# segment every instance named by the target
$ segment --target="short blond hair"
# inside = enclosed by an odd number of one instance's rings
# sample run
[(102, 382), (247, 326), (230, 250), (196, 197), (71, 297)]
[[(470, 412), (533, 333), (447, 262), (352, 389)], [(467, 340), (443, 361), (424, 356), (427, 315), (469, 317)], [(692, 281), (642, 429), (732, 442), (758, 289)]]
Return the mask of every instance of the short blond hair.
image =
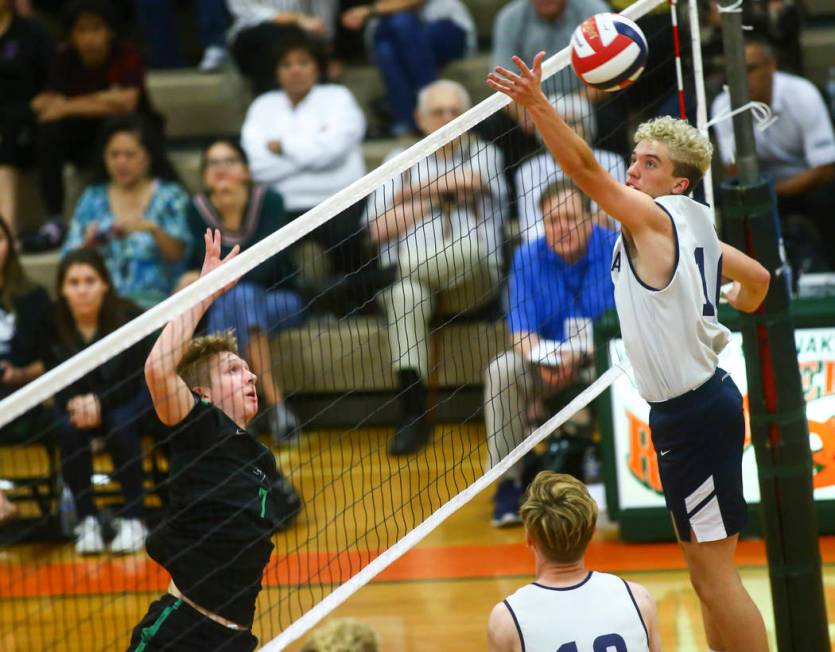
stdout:
[(330, 621), (315, 631), (302, 647), (300, 652), (378, 652), (378, 642), (376, 634), (370, 626), (352, 618), (344, 618)]
[(594, 532), (598, 513), (598, 506), (582, 482), (569, 475), (542, 470), (536, 477), (528, 489), (526, 498), (520, 509), (520, 514), (526, 529), (542, 554), (550, 561), (556, 563), (574, 563), (582, 558)]
[(190, 388), (199, 387), (208, 387), (211, 383), (210, 364), (214, 356), (223, 352), (230, 352), (237, 355), (238, 351), (237, 341), (232, 330), (216, 334), (194, 338), (189, 344), (177, 367), (177, 373)]
[(666, 145), (673, 163), (675, 176), (687, 178), (690, 182), (688, 191), (692, 190), (701, 179), (710, 166), (713, 153), (713, 147), (708, 137), (687, 122), (670, 116), (662, 116), (642, 123), (635, 132), (634, 140), (636, 144), (642, 141), (656, 141)]

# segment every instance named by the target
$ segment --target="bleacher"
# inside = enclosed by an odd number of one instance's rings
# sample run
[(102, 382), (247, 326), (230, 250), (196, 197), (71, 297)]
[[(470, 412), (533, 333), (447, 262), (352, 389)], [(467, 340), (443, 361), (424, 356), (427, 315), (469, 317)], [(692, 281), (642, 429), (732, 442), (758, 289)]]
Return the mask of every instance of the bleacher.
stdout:
[[(318, 395), (351, 391), (356, 393), (394, 390), (394, 379), (390, 369), (388, 343), (381, 319), (365, 316), (346, 323), (313, 320), (296, 331), (282, 333), (277, 339), (275, 363), (283, 386), (293, 395)], [(165, 117), (171, 158), (189, 192), (197, 192), (200, 183), (199, 162), (202, 146), (215, 136), (237, 134), (252, 97), (243, 79), (232, 68), (212, 75), (188, 69), (178, 71), (150, 72), (148, 81), (153, 103)], [(503, 322), (475, 321), (440, 330), (433, 343), (443, 350), (454, 350), (462, 343), (468, 344), (470, 359), (466, 365), (444, 363), (442, 356), (435, 382), (441, 387), (464, 384), (478, 387), (488, 362), (506, 343)], [(476, 57), (452, 63), (441, 74), (464, 83), (476, 103), (489, 94), (484, 81), (490, 65), (489, 46), (494, 18), (505, 0), (466, 0), (476, 23), (481, 51)], [(806, 0), (805, 4), (810, 21), (803, 35), (804, 55), (809, 77), (822, 86), (835, 59), (835, 10), (830, 0)], [(377, 133), (377, 118), (371, 103), (385, 92), (375, 65), (348, 65), (340, 82), (351, 88), (365, 112), (371, 133)], [(53, 253), (24, 256), (24, 263), (32, 278), (52, 291), (59, 254)], [(31, 173), (24, 177), (21, 198), (21, 223), (39, 221), (43, 213), (37, 194), (35, 181)], [(367, 169), (376, 167), (388, 151), (397, 146), (396, 140), (366, 140), (363, 146)], [(66, 174), (69, 212), (85, 183), (70, 167)], [(374, 370), (373, 376), (361, 377), (368, 370)]]

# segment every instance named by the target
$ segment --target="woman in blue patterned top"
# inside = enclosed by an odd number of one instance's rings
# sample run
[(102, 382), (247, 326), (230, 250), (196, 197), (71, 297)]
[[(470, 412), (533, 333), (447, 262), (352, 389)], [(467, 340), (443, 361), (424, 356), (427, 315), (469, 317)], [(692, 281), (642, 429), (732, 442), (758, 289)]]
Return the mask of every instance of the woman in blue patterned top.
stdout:
[(77, 248), (96, 248), (105, 260), (117, 293), (145, 308), (151, 307), (171, 294), (177, 279), (184, 269), (191, 242), (186, 217), (189, 197), (180, 184), (155, 131), (137, 114), (110, 119), (103, 127), (100, 163), (96, 179), (84, 192), (78, 202), (62, 251), (62, 256)]

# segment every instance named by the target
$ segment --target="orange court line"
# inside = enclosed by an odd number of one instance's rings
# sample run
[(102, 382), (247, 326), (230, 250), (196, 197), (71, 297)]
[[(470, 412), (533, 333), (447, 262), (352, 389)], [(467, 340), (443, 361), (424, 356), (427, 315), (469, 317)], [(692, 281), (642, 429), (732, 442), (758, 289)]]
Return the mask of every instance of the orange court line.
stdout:
[[(168, 584), (168, 573), (147, 557), (103, 557), (66, 562), (51, 562), (35, 564), (0, 564), (0, 599), (70, 595), (111, 594), (129, 592), (163, 592)], [(374, 578), (373, 582), (469, 579), (509, 576), (531, 576), (534, 570), (532, 556), (522, 543), (518, 544), (419, 547), (411, 550)], [(264, 574), (264, 586), (287, 586), (303, 584), (340, 584), (355, 574), (377, 556), (377, 551), (362, 551), (274, 554)], [(593, 540), (587, 550), (586, 565), (592, 569), (607, 572), (647, 571), (685, 568), (683, 557), (676, 543), (631, 544), (618, 541)], [(764, 541), (741, 541), (737, 550), (737, 563), (742, 566), (765, 566), (767, 562)], [(835, 536), (821, 536), (819, 542), (822, 560), (827, 563), (835, 562)]]

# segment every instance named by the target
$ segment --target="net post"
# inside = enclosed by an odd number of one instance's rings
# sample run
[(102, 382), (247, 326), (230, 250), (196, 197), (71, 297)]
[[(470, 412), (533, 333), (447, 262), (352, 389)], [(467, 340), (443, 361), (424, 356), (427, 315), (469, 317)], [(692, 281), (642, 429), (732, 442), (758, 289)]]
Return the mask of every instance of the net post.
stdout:
[[(763, 521), (778, 649), (819, 651), (830, 650), (812, 482), (812, 462), (804, 398), (795, 347), (793, 321), (790, 312), (790, 288), (788, 270), (781, 253), (779, 220), (770, 182), (759, 175), (751, 114), (746, 110), (733, 117), (738, 179), (722, 183), (720, 194), (726, 241), (755, 258), (769, 270), (773, 279), (766, 299), (754, 315), (742, 314), (741, 325), (748, 383), (752, 440), (758, 465)], [(749, 102), (739, 2), (729, 7), (720, 7), (725, 57), (732, 108)]]

